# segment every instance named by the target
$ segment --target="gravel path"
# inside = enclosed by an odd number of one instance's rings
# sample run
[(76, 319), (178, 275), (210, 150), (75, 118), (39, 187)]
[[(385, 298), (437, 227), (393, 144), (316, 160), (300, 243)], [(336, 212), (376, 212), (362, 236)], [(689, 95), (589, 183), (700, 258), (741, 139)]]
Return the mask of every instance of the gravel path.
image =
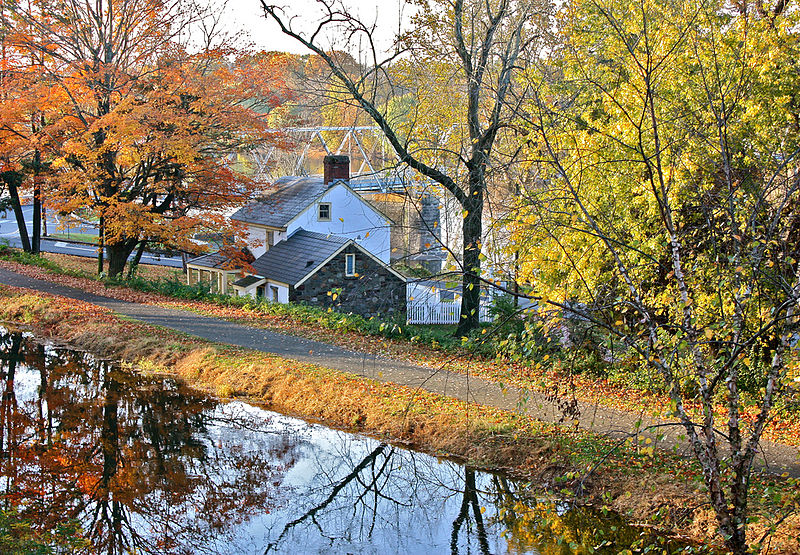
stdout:
[[(560, 422), (561, 414), (554, 402), (546, 399), (544, 395), (508, 386), (504, 391), (498, 384), (474, 377), (441, 369), (437, 370), (379, 356), (345, 349), (321, 342), (233, 323), (185, 311), (129, 302), (96, 295), (84, 291), (0, 269), (0, 283), (55, 294), (109, 308), (120, 314), (148, 323), (165, 327), (216, 342), (234, 345), (360, 375), (383, 382), (391, 382), (513, 411), (522, 411), (543, 421)], [(640, 428), (669, 423), (646, 415), (608, 409), (597, 404), (579, 403), (580, 415), (578, 422), (581, 427), (622, 439), (640, 424)], [(763, 441), (757, 464), (774, 472), (800, 476), (800, 448)], [(660, 448), (687, 451), (688, 445), (681, 439), (682, 429), (676, 425), (657, 429), (663, 438), (657, 439), (655, 434), (642, 433), (641, 437), (648, 437)]]

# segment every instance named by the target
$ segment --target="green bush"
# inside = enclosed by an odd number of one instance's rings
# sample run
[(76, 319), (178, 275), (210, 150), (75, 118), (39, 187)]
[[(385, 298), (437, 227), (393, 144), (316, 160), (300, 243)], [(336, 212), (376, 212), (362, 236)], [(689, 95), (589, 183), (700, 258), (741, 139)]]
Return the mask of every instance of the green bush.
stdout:
[(31, 520), (22, 518), (15, 509), (0, 509), (0, 553), (11, 555), (46, 555), (57, 553), (73, 552), (80, 549), (88, 548), (91, 544), (83, 538), (80, 524), (74, 520), (69, 520), (61, 523), (53, 530), (36, 530)]
[(154, 292), (181, 299), (192, 300), (201, 300), (218, 301), (227, 298), (226, 296), (217, 295), (210, 293), (207, 287), (201, 284), (188, 285), (181, 279), (177, 277), (172, 277), (165, 279), (154, 280), (145, 278), (136, 275), (129, 278), (118, 277), (114, 278), (103, 278), (103, 283), (109, 286), (127, 287), (145, 292)]

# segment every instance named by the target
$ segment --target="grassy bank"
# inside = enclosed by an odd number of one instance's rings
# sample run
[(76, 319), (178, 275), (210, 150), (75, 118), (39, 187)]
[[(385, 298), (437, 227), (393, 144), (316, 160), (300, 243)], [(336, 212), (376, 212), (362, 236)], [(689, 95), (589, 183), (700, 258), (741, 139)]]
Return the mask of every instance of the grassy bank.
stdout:
[[(227, 397), (242, 397), (276, 410), (349, 430), (362, 432), (437, 455), (456, 457), (480, 468), (503, 469), (515, 476), (563, 492), (574, 492), (580, 482), (585, 489), (588, 501), (611, 508), (639, 522), (685, 531), (700, 540), (714, 536), (713, 518), (703, 504), (695, 466), (689, 462), (663, 453), (655, 455), (645, 446), (627, 445), (612, 453), (597, 471), (587, 478), (586, 473), (613, 446), (609, 440), (581, 431), (537, 422), (523, 416), (486, 407), (465, 404), (446, 397), (374, 381), (261, 353), (210, 343), (171, 331), (120, 319), (107, 310), (89, 304), (5, 287), (0, 288), (0, 319), (30, 325), (36, 333), (132, 363), (145, 370), (174, 373), (194, 385)], [(783, 538), (783, 552), (790, 553), (800, 548), (796, 541), (800, 522), (785, 513), (798, 498), (796, 482), (777, 480), (758, 483), (758, 488), (770, 494), (753, 500), (759, 520), (752, 525), (753, 538), (762, 536), (773, 522), (781, 521), (773, 543)]]

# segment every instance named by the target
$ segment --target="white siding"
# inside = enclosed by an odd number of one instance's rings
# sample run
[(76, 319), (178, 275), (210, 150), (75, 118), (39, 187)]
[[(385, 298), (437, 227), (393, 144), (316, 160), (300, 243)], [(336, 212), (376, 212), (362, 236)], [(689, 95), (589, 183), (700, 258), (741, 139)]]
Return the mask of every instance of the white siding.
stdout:
[(264, 254), (267, 250), (268, 245), (267, 242), (267, 230), (252, 225), (248, 225), (246, 234), (247, 234), (246, 240), (252, 254), (257, 258)]
[(234, 287), (236, 296), (247, 296), (256, 297), (256, 288), (259, 284), (258, 282), (246, 288), (238, 287)]
[[(288, 224), (286, 233), (290, 235), (299, 228), (314, 232), (337, 235), (352, 239), (387, 265), (390, 260), (390, 223), (355, 193), (339, 183), (330, 189), (326, 193)], [(331, 221), (318, 221), (317, 206), (318, 202), (327, 202), (331, 204)]]
[(272, 287), (277, 289), (278, 296), (277, 303), (286, 304), (289, 302), (289, 288), (282, 284), (268, 281), (264, 283), (258, 282), (246, 288), (237, 288), (236, 294), (239, 296), (250, 296), (256, 299), (257, 295), (257, 287), (265, 288), (265, 294), (264, 298), (273, 302)]
[(289, 301), (289, 289), (287, 286), (277, 283), (269, 282), (267, 290), (268, 292), (268, 300), (273, 300), (270, 293), (271, 287), (276, 287), (278, 291), (278, 302), (282, 304), (287, 304)]
[[(269, 230), (252, 224), (248, 224), (246, 230), (246, 241), (253, 255), (257, 258), (266, 253), (270, 244), (269, 235), (272, 234), (272, 240), (271, 244), (273, 245), (281, 241), (286, 240), (287, 236), (286, 232), (274, 230)], [(259, 246), (255, 246), (257, 242)]]

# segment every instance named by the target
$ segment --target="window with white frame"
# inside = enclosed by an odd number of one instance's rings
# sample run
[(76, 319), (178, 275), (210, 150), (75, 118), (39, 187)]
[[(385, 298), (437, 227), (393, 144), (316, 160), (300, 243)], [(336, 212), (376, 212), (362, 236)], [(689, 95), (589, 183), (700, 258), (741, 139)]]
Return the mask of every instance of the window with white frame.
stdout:
[(318, 203), (318, 221), (331, 221), (331, 203)]
[(345, 259), (345, 277), (352, 277), (356, 276), (356, 258), (355, 254), (346, 254)]

